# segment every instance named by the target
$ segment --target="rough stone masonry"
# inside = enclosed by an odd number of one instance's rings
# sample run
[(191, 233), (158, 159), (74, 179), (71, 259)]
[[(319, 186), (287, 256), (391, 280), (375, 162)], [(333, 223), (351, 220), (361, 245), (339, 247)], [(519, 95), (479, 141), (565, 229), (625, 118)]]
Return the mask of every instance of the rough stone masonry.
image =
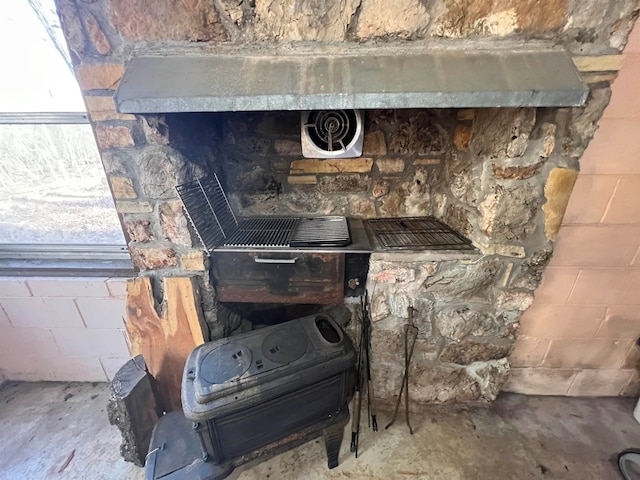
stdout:
[[(199, 278), (205, 315), (214, 338), (223, 334), (226, 326), (216, 318), (216, 298), (208, 277), (208, 263), (189, 228), (173, 188), (208, 171), (219, 171), (229, 189), (236, 209), (243, 213), (345, 214), (361, 218), (433, 214), (469, 237), (480, 252), (475, 255), (439, 255), (424, 253), (375, 253), (371, 260), (368, 287), (372, 297), (374, 321), (373, 355), (378, 395), (388, 401), (398, 390), (402, 367), (402, 328), (409, 304), (415, 307), (420, 333), (413, 362), (411, 398), (417, 403), (494, 399), (510, 370), (506, 358), (518, 332), (518, 317), (532, 302), (533, 292), (552, 253), (553, 243), (584, 151), (609, 100), (609, 85), (620, 63), (618, 58), (640, 9), (640, 1), (590, 0), (401, 0), (278, 1), (274, 0), (55, 0), (133, 260), (141, 276), (192, 275)], [(534, 48), (551, 45), (564, 48), (574, 59), (591, 91), (584, 108), (500, 108), (465, 110), (379, 110), (366, 112), (364, 156), (339, 162), (301, 158), (296, 112), (255, 114), (124, 115), (116, 112), (111, 98), (129, 59), (141, 55), (228, 53), (274, 54), (301, 53), (360, 53), (382, 48), (398, 52), (434, 48)]]

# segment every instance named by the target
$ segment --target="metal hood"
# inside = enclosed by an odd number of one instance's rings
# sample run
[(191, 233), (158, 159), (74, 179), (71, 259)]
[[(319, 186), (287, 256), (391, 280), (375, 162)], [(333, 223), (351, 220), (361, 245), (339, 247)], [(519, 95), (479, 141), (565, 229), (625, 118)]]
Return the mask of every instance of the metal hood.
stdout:
[(307, 55), (257, 56), (226, 55), (137, 57), (130, 62), (115, 95), (116, 108), (122, 113), (142, 113), (299, 110), (334, 109), (414, 108), (516, 107), (580, 106), (585, 102), (587, 93), (570, 58), (561, 50), (531, 51), (459, 51), (443, 50), (427, 53), (394, 55), (386, 54), (311, 56)]

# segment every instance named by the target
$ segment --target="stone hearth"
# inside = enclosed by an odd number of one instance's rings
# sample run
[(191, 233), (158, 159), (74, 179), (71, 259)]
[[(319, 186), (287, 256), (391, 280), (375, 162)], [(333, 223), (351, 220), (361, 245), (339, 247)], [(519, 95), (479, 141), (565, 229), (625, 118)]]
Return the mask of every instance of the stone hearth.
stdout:
[[(203, 310), (213, 339), (222, 335), (229, 327), (217, 316), (216, 297), (208, 273), (209, 263), (185, 217), (173, 187), (213, 171), (219, 174), (235, 208), (241, 215), (336, 214), (364, 218), (433, 214), (472, 240), (477, 254), (375, 252), (371, 258), (367, 285), (372, 303), (376, 392), (382, 401), (390, 401), (399, 388), (402, 368), (402, 329), (409, 305), (414, 306), (420, 332), (413, 364), (411, 397), (416, 403), (494, 399), (509, 373), (508, 356), (518, 332), (518, 318), (533, 300), (533, 293), (551, 256), (555, 239), (584, 150), (609, 99), (609, 77), (584, 75), (591, 90), (584, 108), (510, 108), (365, 111), (364, 151), (361, 158), (325, 161), (301, 158), (298, 112), (132, 115), (116, 113), (111, 98), (128, 59), (141, 54), (201, 53), (245, 50), (306, 51), (313, 49), (354, 49), (358, 42), (398, 45), (402, 41), (425, 47), (442, 39), (471, 48), (553, 41), (574, 55), (617, 53), (622, 48), (637, 12), (631, 2), (605, 1), (607, 8), (575, 1), (551, 1), (547, 9), (525, 0), (509, 10), (499, 2), (440, 1), (428, 9), (422, 1), (407, 1), (399, 11), (374, 0), (340, 2), (329, 8), (308, 0), (288, 9), (275, 2), (197, 2), (97, 0), (93, 1), (57, 0), (63, 24), (134, 264), (142, 275), (152, 277), (159, 297), (162, 276), (189, 275), (199, 279)], [(300, 41), (326, 42), (312, 45)]]

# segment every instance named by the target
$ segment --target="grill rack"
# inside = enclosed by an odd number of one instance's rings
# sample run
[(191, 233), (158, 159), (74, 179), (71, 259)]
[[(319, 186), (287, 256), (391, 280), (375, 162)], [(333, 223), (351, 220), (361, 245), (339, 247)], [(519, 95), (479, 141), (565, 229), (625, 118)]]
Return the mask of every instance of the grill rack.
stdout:
[(450, 227), (434, 218), (435, 217), (403, 217), (393, 218), (371, 219), (366, 222), (372, 232), (381, 245), (386, 248), (403, 249), (427, 248), (433, 250), (467, 250), (472, 248), (471, 241), (458, 233)]
[(313, 218), (281, 217), (254, 217), (238, 220), (234, 214), (217, 175), (212, 176), (177, 186), (176, 190), (183, 204), (186, 215), (197, 234), (205, 252), (209, 255), (217, 247), (222, 245), (228, 247), (301, 247), (324, 246), (345, 246), (351, 243), (346, 217), (332, 216)]

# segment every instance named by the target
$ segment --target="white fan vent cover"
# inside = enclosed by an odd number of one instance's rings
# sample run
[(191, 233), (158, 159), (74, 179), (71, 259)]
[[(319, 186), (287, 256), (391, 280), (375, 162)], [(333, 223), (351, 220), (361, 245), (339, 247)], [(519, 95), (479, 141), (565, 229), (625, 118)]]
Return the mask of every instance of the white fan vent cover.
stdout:
[(301, 139), (303, 156), (309, 158), (350, 158), (362, 156), (363, 134), (363, 127), (362, 116), (359, 110), (320, 110), (302, 112), (301, 121)]

